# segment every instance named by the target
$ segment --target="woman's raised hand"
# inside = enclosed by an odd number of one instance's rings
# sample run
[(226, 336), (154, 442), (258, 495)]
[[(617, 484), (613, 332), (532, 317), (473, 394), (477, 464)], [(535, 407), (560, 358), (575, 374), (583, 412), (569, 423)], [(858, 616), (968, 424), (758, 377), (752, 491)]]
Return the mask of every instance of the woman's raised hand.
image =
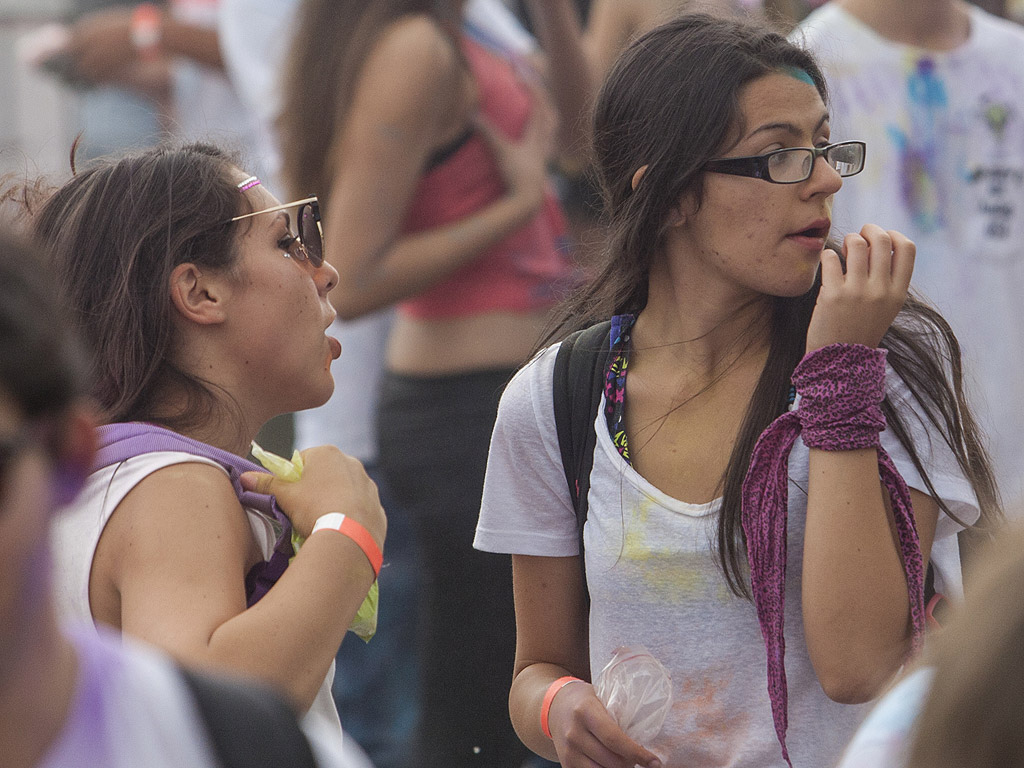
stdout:
[(532, 100), (530, 116), (522, 135), (518, 141), (510, 140), (498, 130), (480, 113), (474, 117), (475, 127), (493, 151), (500, 172), (510, 195), (521, 197), (531, 202), (535, 209), (540, 207), (547, 184), (548, 165), (553, 155), (558, 125), (557, 113), (546, 90), (538, 83), (531, 86)]
[(869, 224), (864, 226), (859, 234), (849, 234), (843, 240), (843, 251), (846, 261), (845, 275), (838, 254), (831, 250), (824, 250), (821, 257), (821, 287), (807, 333), (806, 349), (808, 353), (833, 343), (856, 343), (876, 348), (905, 302), (913, 269), (916, 248), (913, 242), (899, 232), (883, 229), (877, 225)]
[(387, 527), (385, 512), (381, 506), (376, 485), (367, 475), (361, 462), (332, 446), (321, 446), (301, 451), (304, 466), (302, 476), (298, 481), (284, 481), (269, 473), (249, 472), (241, 474), (243, 488), (261, 493), (274, 495), (281, 509), (288, 517), (299, 535), (308, 538), (316, 520), (322, 515), (338, 512), (350, 517), (367, 529), (382, 549)]
[(661, 762), (658, 757), (629, 738), (621, 729), (595, 694), (591, 684), (565, 685), (551, 702), (548, 722), (560, 763), (565, 768), (633, 768), (638, 765), (647, 768), (660, 768)]

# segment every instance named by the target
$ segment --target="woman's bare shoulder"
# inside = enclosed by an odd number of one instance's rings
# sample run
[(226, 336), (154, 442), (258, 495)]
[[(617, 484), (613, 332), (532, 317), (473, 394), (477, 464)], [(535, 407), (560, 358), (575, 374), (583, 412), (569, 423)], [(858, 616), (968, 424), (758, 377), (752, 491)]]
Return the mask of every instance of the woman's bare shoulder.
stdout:
[(394, 21), (383, 30), (367, 61), (367, 71), (378, 76), (385, 74), (406, 81), (430, 81), (435, 89), (447, 88), (457, 82), (463, 70), (461, 57), (457, 48), (457, 40), (442, 28), (436, 20), (424, 14), (411, 14)]

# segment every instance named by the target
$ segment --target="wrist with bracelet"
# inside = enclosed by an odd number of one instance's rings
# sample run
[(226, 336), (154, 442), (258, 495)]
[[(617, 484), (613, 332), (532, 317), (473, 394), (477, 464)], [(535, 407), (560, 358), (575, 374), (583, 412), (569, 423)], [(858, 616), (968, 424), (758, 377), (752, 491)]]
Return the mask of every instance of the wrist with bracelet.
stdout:
[(553, 739), (549, 725), (549, 715), (551, 705), (556, 694), (564, 687), (572, 683), (581, 683), (586, 681), (573, 676), (563, 676), (550, 684), (546, 691), (542, 701), (540, 716), (541, 730), (548, 739)]
[(160, 7), (152, 3), (145, 2), (135, 6), (130, 16), (129, 33), (130, 42), (140, 59), (151, 61), (160, 57), (163, 34), (164, 13)]
[(329, 513), (319, 517), (314, 523), (310, 536), (311, 537), (319, 531), (333, 531), (341, 534), (352, 540), (362, 551), (367, 558), (373, 570), (376, 579), (379, 575), (383, 559), (383, 554), (375, 539), (365, 527), (352, 518), (341, 513)]
[(923, 561), (908, 487), (880, 440), (880, 433), (887, 428), (882, 406), (886, 393), (886, 351), (857, 344), (835, 343), (807, 353), (795, 369), (791, 378), (797, 394), (796, 408), (776, 418), (760, 436), (754, 448), (741, 491), (741, 521), (746, 541), (752, 594), (765, 645), (767, 661), (767, 685), (776, 732), (785, 760), (790, 764), (785, 739), (788, 723), (788, 698), (784, 660), (785, 585), (787, 565), (788, 457), (798, 436), (810, 450), (845, 451), (874, 448), (878, 459), (878, 477), (889, 497), (895, 533), (907, 583), (911, 624), (911, 648), (916, 652), (921, 647), (925, 613), (923, 599)]

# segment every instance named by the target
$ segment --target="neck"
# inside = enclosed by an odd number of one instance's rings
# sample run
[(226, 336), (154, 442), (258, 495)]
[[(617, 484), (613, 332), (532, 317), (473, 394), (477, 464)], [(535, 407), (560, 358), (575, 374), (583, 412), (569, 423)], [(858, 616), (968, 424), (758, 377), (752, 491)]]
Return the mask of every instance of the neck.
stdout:
[(652, 266), (648, 303), (638, 319), (633, 336), (633, 348), (639, 351), (644, 350), (648, 358), (663, 353), (677, 366), (682, 366), (702, 379), (713, 380), (724, 368), (733, 366), (742, 358), (763, 360), (770, 341), (770, 324), (764, 321), (771, 311), (771, 298), (737, 291), (731, 287), (702, 279), (697, 275), (675, 275), (666, 260), (659, 260)]
[(845, 10), (885, 38), (894, 42), (932, 50), (951, 50), (967, 42), (970, 32), (969, 8), (959, 0), (834, 0)]
[(37, 621), (19, 637), (19, 648), (6, 649), (0, 670), (0, 742), (3, 746), (3, 763), (9, 768), (28, 768), (37, 765), (64, 728), (74, 694), (78, 671), (78, 663), (73, 646), (59, 631), (51, 603), (39, 612)]
[[(246, 456), (252, 442), (260, 428), (271, 416), (261, 420), (226, 398), (223, 394), (219, 392), (213, 396), (217, 399), (211, 406), (208, 418), (203, 419), (196, 424), (181, 427), (176, 430), (186, 436), (240, 456)], [(154, 418), (160, 423), (177, 424), (182, 414), (188, 414), (194, 406), (195, 398), (185, 391), (173, 391), (159, 398), (161, 405)]]

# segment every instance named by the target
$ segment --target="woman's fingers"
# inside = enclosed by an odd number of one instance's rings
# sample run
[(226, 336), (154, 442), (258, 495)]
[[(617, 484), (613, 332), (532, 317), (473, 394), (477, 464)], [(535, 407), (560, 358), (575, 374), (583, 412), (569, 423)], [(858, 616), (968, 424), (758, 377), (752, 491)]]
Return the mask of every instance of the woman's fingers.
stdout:
[(653, 768), (660, 768), (661, 763), (657, 756), (640, 746), (624, 733), (594, 693), (592, 686), (572, 685), (563, 688), (551, 703), (550, 718), (551, 731), (556, 740), (556, 747), (562, 764), (568, 768), (589, 768), (594, 765), (603, 768), (632, 768), (637, 765)]
[(837, 342), (854, 343), (877, 346), (904, 304), (913, 268), (915, 248), (913, 243), (900, 233), (869, 224), (864, 226), (860, 232), (848, 234), (843, 241), (845, 273), (841, 267), (839, 257), (831, 250), (823, 251), (821, 258), (821, 289), (807, 334), (807, 352)]
[(845, 282), (854, 285), (860, 285), (867, 281), (870, 267), (870, 247), (867, 239), (860, 234), (852, 233), (846, 235), (843, 241), (843, 251), (846, 263)]
[(821, 279), (823, 288), (830, 288), (842, 284), (844, 277), (842, 262), (837, 252), (831, 249), (825, 249), (821, 255)]
[(888, 231), (892, 244), (892, 274), (894, 282), (904, 293), (909, 289), (916, 257), (916, 244), (901, 233), (896, 231)]

